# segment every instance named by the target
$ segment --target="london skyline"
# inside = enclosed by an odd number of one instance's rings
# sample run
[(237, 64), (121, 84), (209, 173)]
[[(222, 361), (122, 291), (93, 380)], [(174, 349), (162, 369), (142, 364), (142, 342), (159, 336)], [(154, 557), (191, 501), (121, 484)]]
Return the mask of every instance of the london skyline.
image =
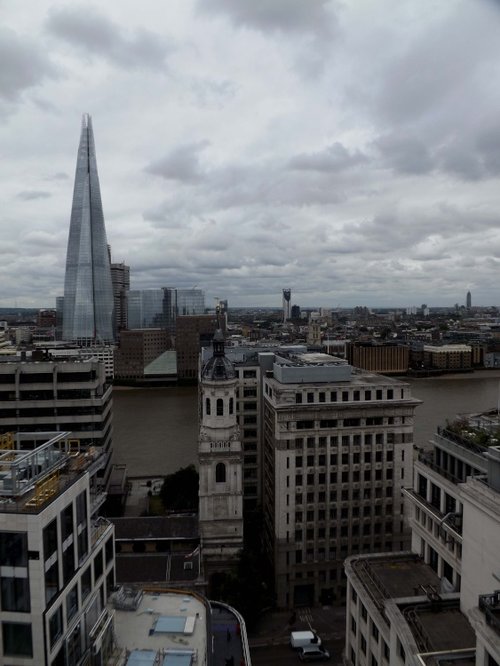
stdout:
[(50, 307), (63, 292), (77, 128), (82, 112), (89, 112), (94, 120), (105, 221), (114, 260), (130, 264), (132, 289), (166, 286), (204, 288), (209, 304), (216, 295), (235, 306), (280, 306), (282, 287), (292, 287), (292, 301), (303, 306), (400, 306), (427, 303), (433, 307), (461, 302), (469, 289), (475, 305), (500, 304), (496, 288), (500, 257), (497, 181), (500, 171), (500, 115), (498, 30), (500, 10), (494, 2), (406, 3), (333, 2), (321, 0), (271, 0), (249, 3), (244, 0), (156, 3), (108, 2), (104, 8), (77, 3), (33, 2), (28, 13), (17, 4), (1, 3), (0, 51), (7, 66), (0, 78), (2, 224), (0, 234), (0, 306)]

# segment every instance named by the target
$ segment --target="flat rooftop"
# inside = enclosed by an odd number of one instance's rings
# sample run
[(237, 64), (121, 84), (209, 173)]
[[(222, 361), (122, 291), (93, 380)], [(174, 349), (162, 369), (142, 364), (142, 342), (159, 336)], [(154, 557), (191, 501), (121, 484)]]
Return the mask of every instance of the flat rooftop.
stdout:
[(194, 663), (206, 664), (209, 608), (202, 598), (189, 593), (162, 592), (154, 593), (122, 588), (111, 596), (111, 609), (114, 613), (114, 623), (117, 643), (123, 652), (116, 666), (190, 666)]

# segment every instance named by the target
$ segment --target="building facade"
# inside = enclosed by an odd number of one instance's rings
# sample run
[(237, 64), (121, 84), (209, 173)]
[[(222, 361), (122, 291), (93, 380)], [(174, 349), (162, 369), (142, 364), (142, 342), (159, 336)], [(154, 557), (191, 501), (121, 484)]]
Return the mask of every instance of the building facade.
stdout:
[[(115, 583), (113, 525), (96, 515), (102, 502), (102, 493), (94, 482), (96, 472), (104, 463), (102, 451), (95, 450), (91, 455), (76, 448), (70, 432), (58, 432), (0, 437), (0, 452), (2, 472), (0, 483), (0, 536), (1, 604), (0, 663), (27, 666), (107, 663), (104, 658), (112, 641), (112, 616), (105, 611), (107, 598)], [(34, 436), (37, 440), (35, 449), (23, 449), (24, 440), (28, 439), (31, 447)]]
[(182, 315), (177, 317), (176, 326), (175, 347), (177, 354), (177, 371), (179, 380), (196, 380), (198, 376), (200, 351), (201, 346), (207, 346), (212, 339), (215, 332), (218, 326), (216, 315), (210, 315), (201, 314), (197, 315)]
[(115, 364), (115, 378), (118, 380), (141, 380), (145, 378), (145, 368), (169, 348), (170, 344), (168, 335), (165, 329), (157, 328), (147, 328), (132, 330), (122, 331), (120, 338), (120, 346), (115, 351), (114, 366)]
[(96, 159), (93, 131), (91, 117), (84, 113), (78, 152), (67, 253), (64, 294), (63, 331), (63, 339), (83, 344), (108, 343), (114, 341), (113, 326), (113, 292), (109, 259)]
[(95, 449), (102, 451), (104, 463), (98, 474), (102, 487), (107, 485), (112, 465), (112, 386), (107, 383), (103, 364), (95, 360), (68, 359), (36, 361), (10, 358), (6, 361), (0, 361), (0, 433), (17, 432), (72, 431), (74, 438), (79, 440), (81, 448), (86, 450)]
[(345, 563), (348, 583), (346, 637), (347, 664), (360, 666), (376, 664), (413, 665), (444, 663), (454, 665), (494, 666), (500, 662), (500, 594), (498, 580), (498, 554), (500, 547), (500, 448), (497, 444), (500, 420), (496, 411), (487, 413), (468, 415), (439, 430), (433, 438), (431, 451), (420, 451), (415, 464), (413, 485), (404, 491), (410, 509), (412, 536), (412, 552), (352, 557)]
[(393, 379), (356, 370), (342, 360), (323, 354), (289, 352), (261, 357), (263, 368), (263, 492), (264, 534), (269, 557), (274, 564), (275, 584), (278, 607), (340, 602), (345, 598), (344, 559), (352, 553), (398, 550), (409, 545), (409, 532), (404, 522), (401, 489), (410, 482), (413, 439), (413, 413), (419, 401), (412, 398), (410, 386)]
[(111, 263), (111, 275), (113, 291), (114, 305), (114, 324), (115, 338), (123, 330), (128, 328), (127, 316), (128, 316), (127, 296), (130, 289), (130, 267), (123, 263)]

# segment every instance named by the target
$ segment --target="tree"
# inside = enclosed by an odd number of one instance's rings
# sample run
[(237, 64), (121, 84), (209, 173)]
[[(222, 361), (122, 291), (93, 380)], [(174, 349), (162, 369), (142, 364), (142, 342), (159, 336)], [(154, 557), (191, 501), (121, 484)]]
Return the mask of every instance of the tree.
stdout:
[(171, 511), (177, 511), (181, 510), (190, 511), (197, 511), (198, 507), (198, 498), (199, 476), (194, 464), (181, 468), (174, 473), (166, 476), (159, 494), (166, 510)]

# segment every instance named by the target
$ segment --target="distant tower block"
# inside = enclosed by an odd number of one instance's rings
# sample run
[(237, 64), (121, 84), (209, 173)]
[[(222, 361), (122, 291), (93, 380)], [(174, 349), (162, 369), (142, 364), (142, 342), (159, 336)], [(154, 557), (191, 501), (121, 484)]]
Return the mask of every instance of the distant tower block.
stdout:
[(472, 292), (468, 291), (466, 297), (466, 307), (467, 309), (471, 309), (472, 305), (471, 293)]
[(282, 299), (283, 307), (283, 321), (285, 322), (291, 318), (291, 289), (283, 289), (283, 301)]

